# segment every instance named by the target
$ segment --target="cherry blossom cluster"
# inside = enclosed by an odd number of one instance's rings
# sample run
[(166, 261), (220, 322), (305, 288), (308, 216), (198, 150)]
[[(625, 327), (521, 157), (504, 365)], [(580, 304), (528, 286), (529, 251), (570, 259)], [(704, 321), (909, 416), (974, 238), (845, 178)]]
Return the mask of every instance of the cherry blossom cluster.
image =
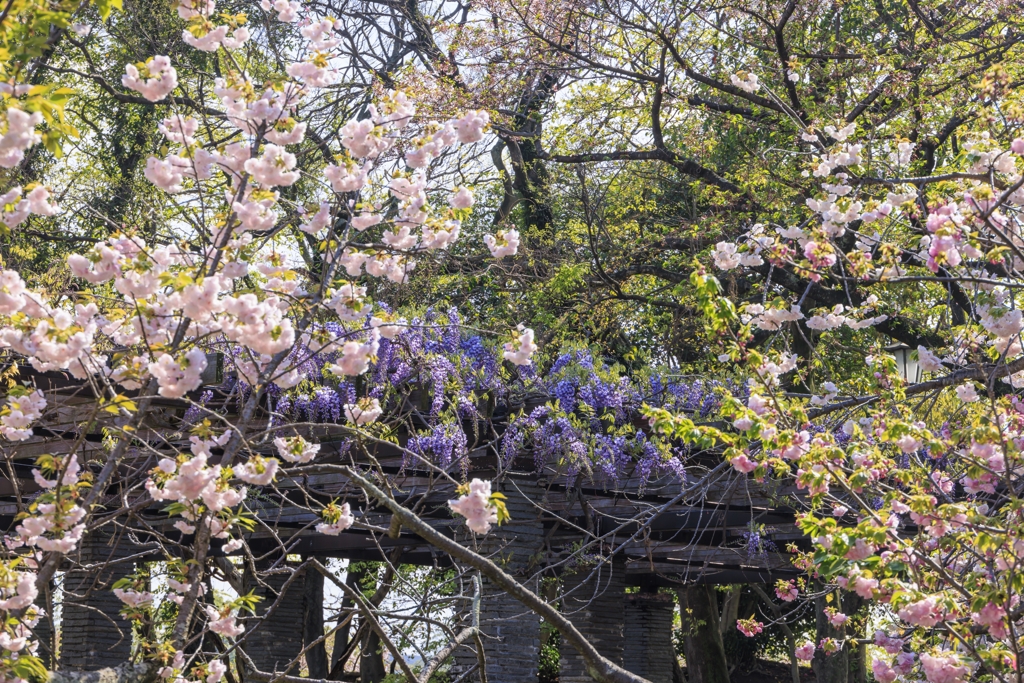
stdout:
[(456, 499), (448, 501), (449, 508), (455, 513), (465, 517), (467, 527), (475, 533), (483, 535), (489, 532), (493, 523), (498, 525), (503, 507), (501, 494), (492, 493), (490, 482), (478, 479), (474, 479), (460, 487), (458, 491), (461, 495)]
[[(251, 477), (243, 477), (239, 472), (246, 473), (258, 466), (254, 464), (237, 465), (234, 469), (225, 469), (219, 464), (212, 466), (208, 464), (211, 448), (224, 446), (232, 438), (233, 432), (229, 430), (218, 436), (197, 434), (190, 437), (191, 457), (182, 454), (175, 459), (162, 457), (146, 482), (146, 489), (154, 501), (174, 501), (178, 504), (173, 508), (181, 518), (174, 526), (185, 535), (195, 534), (197, 521), (209, 526), (211, 537), (229, 539), (231, 530), (238, 519), (231, 509), (240, 505), (247, 495), (246, 487), (236, 487), (231, 484), (232, 474), (247, 482)], [(224, 546), (225, 552), (232, 552), (242, 546), (241, 539), (231, 539)], [(208, 425), (204, 423), (202, 431), (208, 432)]]
[(9, 228), (15, 228), (25, 221), (30, 215), (52, 216), (57, 213), (58, 207), (50, 203), (50, 192), (45, 186), (35, 185), (25, 195), (22, 186), (16, 186), (0, 197), (0, 221)]
[(494, 258), (502, 258), (506, 256), (513, 256), (517, 253), (520, 242), (520, 236), (518, 231), (514, 229), (499, 230), (493, 235), (489, 234), (485, 235), (484, 240), (486, 245)]
[(355, 517), (352, 513), (350, 504), (346, 502), (339, 506), (332, 502), (321, 511), (321, 517), (325, 520), (316, 525), (316, 530), (320, 533), (327, 535), (335, 536), (351, 527), (355, 521)]
[(31, 424), (40, 418), (47, 404), (46, 400), (41, 391), (36, 390), (29, 393), (24, 393), (20, 396), (13, 393), (9, 394), (6, 403), (0, 411), (0, 436), (12, 441), (21, 441), (30, 438), (33, 434)]
[[(3, 543), (10, 550), (21, 548), (35, 548), (47, 552), (68, 553), (75, 549), (85, 530), (85, 509), (78, 504), (81, 491), (89, 485), (82, 478), (82, 471), (77, 455), (70, 454), (63, 457), (44, 455), (36, 460), (39, 467), (33, 471), (34, 480), (42, 491), (29, 506), (29, 514), (15, 528), (15, 534), (6, 536)], [(54, 478), (48, 479), (47, 474)]]
[(367, 397), (358, 400), (356, 404), (344, 404), (343, 410), (347, 420), (351, 423), (357, 426), (363, 426), (374, 422), (382, 415), (383, 410), (378, 398), (373, 398)]
[[(34, 604), (38, 594), (36, 583), (36, 574), (32, 571), (24, 571), (26, 564), (18, 565), (13, 562), (0, 563), (0, 611), (5, 617), (4, 627), (0, 631), (0, 652), (6, 667), (13, 668), (19, 658), (36, 655), (39, 644), (33, 631), (45, 613)], [(12, 683), (27, 683), (26, 679), (9, 671), (5, 678)]]
[[(183, 241), (143, 239), (129, 227), (67, 258), (67, 268), (88, 297), (56, 296), (28, 286), (18, 272), (0, 269), (0, 349), (42, 373), (60, 371), (98, 387), (97, 408), (123, 421), (123, 436), (141, 424), (140, 402), (156, 396), (195, 405), (215, 351), (240, 383), (257, 392), (296, 388), (309, 364), (321, 363), (328, 377), (349, 378), (364, 374), (376, 362), (382, 340), (394, 339), (409, 323), (367, 297), (367, 277), (405, 283), (427, 253), (446, 250), (457, 241), (477, 199), (469, 187), (436, 188), (430, 176), (436, 161), (483, 140), (491, 123), (487, 111), (470, 110), (439, 122), (419, 120), (415, 103), (403, 92), (387, 92), (340, 129), (341, 152), (319, 172), (300, 168), (299, 146), (306, 138), (308, 123), (298, 120), (310, 97), (341, 80), (334, 55), (346, 29), (335, 19), (313, 19), (296, 0), (264, 0), (260, 7), (278, 21), (295, 24), (302, 41), (284, 60), (280, 77), (257, 80), (239, 66), (250, 60), (235, 58), (252, 37), (246, 17), (218, 11), (215, 0), (182, 0), (176, 4), (184, 44), (203, 52), (220, 52), (224, 58), (211, 93), (193, 93), (169, 56), (159, 54), (124, 67), (121, 83), (128, 98), (162, 107), (161, 151), (146, 158), (142, 175), (198, 228)], [(192, 429), (189, 451), (160, 458), (145, 480), (145, 495), (167, 505), (178, 533), (223, 539), (222, 552), (233, 553), (244, 545), (239, 532), (252, 524), (244, 505), (250, 487), (271, 486), (282, 472), (312, 463), (321, 447), (298, 435), (274, 438), (275, 455), (251, 452), (237, 433), (203, 423)], [(68, 553), (76, 548), (90, 519), (81, 499), (95, 473), (74, 455), (41, 457), (33, 477), (41, 490), (4, 544), (19, 558), (0, 565), (0, 607), (9, 614), (0, 638), (6, 661), (36, 649), (29, 632), (38, 617), (34, 571), (47, 553)], [(47, 404), (41, 391), (17, 388), (7, 392), (0, 413), (0, 436), (8, 441), (28, 441)], [(0, 142), (0, 167), (15, 168), (41, 139), (42, 114), (8, 106)], [(11, 187), (0, 198), (0, 222), (11, 230), (36, 217), (56, 217), (60, 210), (46, 186)], [(318, 240), (325, 272), (313, 280), (262, 238), (289, 224)], [(485, 483), (474, 482), (453, 509), (462, 509), (472, 530), (484, 533), (503, 518), (504, 505)], [(227, 669), (220, 659), (190, 666), (182, 652), (163, 652), (161, 678), (178, 683), (219, 683)], [(149, 619), (162, 598), (139, 576), (114, 588), (128, 619)], [(378, 396), (354, 397), (338, 406), (352, 430), (373, 430), (385, 407)], [(205, 608), (208, 629), (230, 639), (241, 635), (240, 602)], [(330, 504), (321, 511), (320, 534), (339, 534), (356, 522), (350, 504)], [(505, 347), (504, 357), (516, 365), (529, 365), (537, 347), (532, 330), (522, 328)], [(495, 259), (517, 254), (520, 237), (510, 228), (484, 238)], [(189, 594), (206, 590), (181, 571), (168, 580), (166, 599), (181, 605)], [(290, 189), (302, 182), (316, 197), (313, 206), (297, 206)], [(204, 120), (193, 104), (222, 110), (223, 116)], [(484, 496), (485, 516), (472, 511), (478, 494)], [(4, 667), (0, 677), (22, 683)], [(234, 454), (219, 462), (214, 451)], [(409, 170), (391, 171), (397, 161)]]
[[(848, 591), (868, 601), (887, 626), (875, 633), (871, 667), (876, 680), (962, 683), (987, 675), (996, 680), (1017, 670), (1015, 633), (1023, 626), (1014, 574), (1024, 561), (1024, 544), (1019, 540), (1021, 476), (1024, 472), (1024, 403), (995, 380), (1023, 388), (1021, 303), (1018, 294), (1020, 268), (1023, 140), (999, 140), (987, 132), (965, 136), (966, 158), (947, 170), (956, 181), (940, 187), (877, 179), (905, 171), (914, 157), (915, 144), (905, 140), (857, 140), (857, 125), (844, 123), (802, 133), (798, 142), (815, 155), (804, 177), (820, 185), (796, 219), (782, 225), (754, 225), (734, 241), (719, 241), (708, 256), (717, 269), (773, 278), (772, 269), (803, 281), (806, 292), (843, 292), (842, 302), (809, 311), (795, 286), (792, 300), (775, 289), (758, 301), (728, 301), (710, 274), (697, 271), (691, 280), (725, 348), (718, 359), (746, 377), (749, 394), (724, 399), (721, 412), (730, 429), (718, 430), (696, 425), (689, 415), (651, 409), (655, 430), (690, 443), (714, 442), (734, 469), (763, 483), (770, 478), (792, 482), (808, 506), (797, 522), (813, 544), (813, 551), (795, 554), (794, 564), (807, 570), (829, 590)], [(924, 386), (912, 386), (917, 381), (878, 340), (857, 335), (888, 321), (900, 310), (886, 299), (885, 284), (914, 278), (965, 292), (968, 321), (952, 329), (946, 347), (921, 344), (905, 353), (915, 356)], [(785, 332), (808, 334), (862, 345), (864, 363), (858, 383), (805, 372), (811, 366), (786, 349)], [(848, 616), (830, 606), (824, 616), (841, 637), (798, 643), (793, 654), (802, 661), (827, 656), (853, 637)], [(943, 405), (938, 418), (920, 410), (921, 389), (928, 386)], [(778, 582), (775, 597), (785, 602), (805, 599), (795, 583)], [(751, 638), (761, 630), (754, 620), (739, 620), (736, 628)], [(752, 79), (738, 73), (732, 84), (746, 90)], [(766, 332), (772, 343), (751, 343)], [(812, 394), (792, 386), (809, 383)]]
[(522, 366), (531, 364), (531, 358), (538, 349), (534, 341), (534, 331), (521, 325), (519, 327), (519, 335), (511, 342), (506, 343), (504, 346), (503, 358), (516, 365)]

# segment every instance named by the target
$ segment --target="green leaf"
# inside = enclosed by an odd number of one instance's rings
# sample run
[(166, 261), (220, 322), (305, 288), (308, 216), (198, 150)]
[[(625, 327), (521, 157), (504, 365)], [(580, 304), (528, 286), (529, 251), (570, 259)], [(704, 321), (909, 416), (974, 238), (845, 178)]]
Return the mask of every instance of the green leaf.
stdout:
[(105, 22), (113, 9), (122, 10), (123, 8), (122, 0), (96, 0), (96, 7), (101, 17)]
[(11, 664), (12, 671), (17, 677), (32, 681), (42, 682), (47, 680), (48, 676), (48, 671), (39, 658), (35, 656), (22, 654), (15, 660)]

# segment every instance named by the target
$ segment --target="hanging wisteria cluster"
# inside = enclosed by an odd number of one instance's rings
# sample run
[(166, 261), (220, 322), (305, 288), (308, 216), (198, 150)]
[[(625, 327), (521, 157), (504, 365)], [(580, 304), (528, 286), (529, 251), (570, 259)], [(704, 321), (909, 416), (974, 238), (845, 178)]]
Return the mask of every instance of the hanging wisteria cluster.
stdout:
[[(493, 441), (505, 467), (524, 465), (516, 459), (526, 455), (537, 470), (563, 466), (571, 481), (581, 474), (614, 483), (636, 475), (642, 490), (651, 477), (672, 474), (684, 477), (685, 452), (662, 440), (648, 437), (649, 425), (640, 415), (643, 405), (657, 405), (707, 418), (718, 411), (725, 396), (746, 396), (743, 385), (675, 376), (669, 371), (631, 378), (614, 365), (595, 358), (591, 350), (581, 349), (562, 353), (547, 366), (503, 366), (504, 347), (478, 334), (466, 334), (456, 309), (450, 309), (443, 316), (433, 311), (406, 321), (394, 337), (381, 339), (376, 356), (361, 379), (358, 400), (355, 384), (324, 371), (336, 358), (336, 352), (318, 355), (316, 361), (303, 364), (299, 383), (292, 389), (273, 390), (270, 407), (275, 424), (354, 422), (346, 411), (359, 400), (376, 402), (375, 419), (398, 421), (408, 433), (407, 450), (442, 468), (467, 469), (470, 446)], [(245, 381), (228, 378), (229, 392), (247, 392)]]

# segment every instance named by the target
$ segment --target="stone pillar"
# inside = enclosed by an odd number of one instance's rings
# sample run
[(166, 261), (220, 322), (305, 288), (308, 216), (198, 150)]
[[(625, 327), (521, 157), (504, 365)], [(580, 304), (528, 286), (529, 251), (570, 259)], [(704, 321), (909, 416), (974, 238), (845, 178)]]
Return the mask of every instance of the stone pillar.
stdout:
[(130, 541), (127, 537), (119, 537), (101, 529), (83, 538), (74, 554), (75, 567), (66, 573), (64, 583), (59, 662), (61, 670), (89, 671), (121, 664), (129, 660), (132, 646), (131, 626), (119, 613), (123, 605), (112, 592), (112, 584), (134, 571), (134, 565), (120, 560), (131, 554)]
[(292, 574), (287, 571), (278, 571), (260, 577), (267, 586), (261, 586), (249, 577), (250, 583), (256, 594), (264, 598), (256, 607), (256, 615), (263, 619), (248, 621), (243, 648), (259, 671), (285, 673), (298, 674), (298, 664), (288, 667), (303, 649), (303, 599), (304, 577), (300, 574), (291, 581), (283, 596), (281, 593)]
[[(484, 580), (482, 589), (480, 629), (485, 633), (484, 639), (488, 680), (503, 683), (536, 683), (540, 648), (540, 617), (513, 597)], [(535, 561), (543, 549), (544, 529), (540, 512), (529, 500), (540, 503), (545, 492), (532, 483), (517, 481), (516, 486), (506, 485), (499, 490), (507, 497), (506, 504), (512, 520), (482, 537), (477, 537), (479, 551), (490, 558), (534, 592), (539, 591), (539, 581), (533, 576), (539, 571)], [(453, 679), (478, 664), (475, 646), (471, 641), (454, 653)], [(474, 594), (468, 573), (463, 589), (467, 596)], [(468, 601), (462, 616), (464, 625), (470, 621)]]
[[(604, 656), (619, 665), (623, 665), (625, 610), (626, 603), (625, 586), (625, 559), (617, 557), (599, 567), (594, 565), (581, 567), (578, 571), (563, 576), (563, 593), (562, 612), (595, 647)], [(560, 647), (560, 683), (593, 683), (593, 679), (587, 674), (582, 657), (563, 640)]]
[(54, 666), (54, 654), (57, 650), (55, 640), (55, 634), (53, 626), (53, 586), (52, 581), (37, 598), (35, 604), (43, 613), (37, 624), (32, 630), (38, 642), (38, 655), (44, 666), (51, 670)]
[(672, 683), (675, 657), (672, 639), (672, 631), (675, 602), (672, 596), (663, 594), (643, 592), (627, 596), (625, 611), (625, 642), (623, 658), (623, 667), (653, 683)]

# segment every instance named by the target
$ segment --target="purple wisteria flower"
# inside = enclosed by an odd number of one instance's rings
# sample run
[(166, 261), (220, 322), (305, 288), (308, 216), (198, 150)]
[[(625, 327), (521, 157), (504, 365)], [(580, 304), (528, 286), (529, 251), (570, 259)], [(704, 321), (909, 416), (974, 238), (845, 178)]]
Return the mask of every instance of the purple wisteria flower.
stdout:
[[(267, 406), (272, 412), (271, 427), (292, 422), (345, 424), (344, 406), (363, 398), (377, 398), (387, 414), (403, 414), (414, 433), (408, 440), (408, 450), (440, 467), (467, 466), (466, 454), (489, 434), (498, 438), (493, 447), (503, 467), (510, 467), (520, 455), (530, 455), (537, 470), (558, 465), (571, 479), (584, 475), (609, 483), (637, 479), (642, 490), (650, 481), (669, 475), (685, 481), (688, 451), (646, 433), (647, 425), (640, 412), (645, 404), (709, 417), (719, 409), (723, 395), (744, 396), (747, 388), (730, 382), (651, 373), (634, 379), (622, 365), (596, 355), (590, 349), (577, 349), (561, 354), (546, 371), (540, 364), (514, 368), (503, 359), (501, 340), (464, 332), (457, 311), (450, 307), (442, 316), (430, 308), (393, 337), (380, 339), (376, 356), (367, 373), (346, 381), (324, 371), (338, 357), (337, 344), (324, 346), (324, 341), (341, 341), (369, 330), (369, 322), (316, 325), (311, 336), (317, 344), (293, 350), (284, 364), (299, 367), (302, 381), (290, 389), (266, 388)], [(253, 390), (233, 372), (223, 387), (241, 406)]]

